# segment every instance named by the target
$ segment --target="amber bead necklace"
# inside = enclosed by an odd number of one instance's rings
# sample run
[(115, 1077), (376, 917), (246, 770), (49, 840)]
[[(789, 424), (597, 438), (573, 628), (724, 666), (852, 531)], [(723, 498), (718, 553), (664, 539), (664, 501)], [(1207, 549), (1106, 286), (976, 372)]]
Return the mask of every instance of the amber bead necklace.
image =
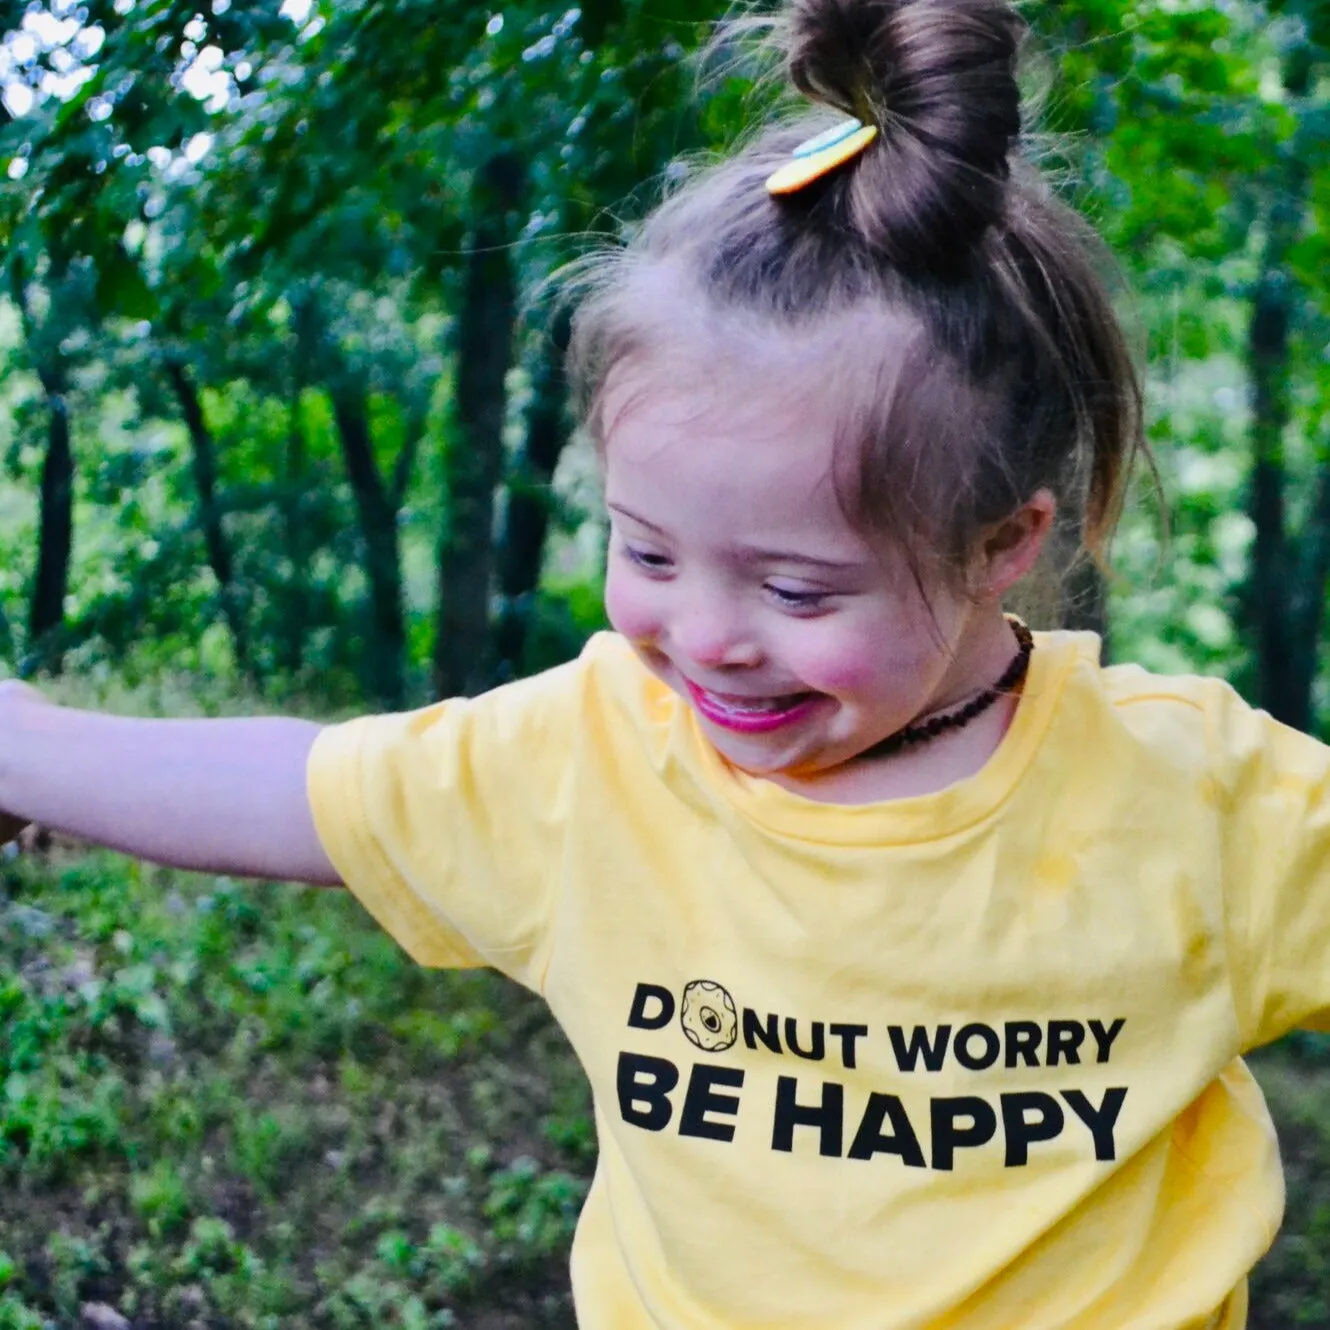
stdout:
[(1034, 641), (1030, 630), (1018, 620), (1010, 619), (1009, 623), (1017, 639), (1018, 649), (1007, 669), (992, 687), (978, 694), (956, 710), (907, 725), (866, 750), (861, 756), (873, 758), (891, 755), (904, 749), (935, 738), (942, 734), (961, 728), (990, 708), (999, 698), (1017, 688), (1027, 676)]

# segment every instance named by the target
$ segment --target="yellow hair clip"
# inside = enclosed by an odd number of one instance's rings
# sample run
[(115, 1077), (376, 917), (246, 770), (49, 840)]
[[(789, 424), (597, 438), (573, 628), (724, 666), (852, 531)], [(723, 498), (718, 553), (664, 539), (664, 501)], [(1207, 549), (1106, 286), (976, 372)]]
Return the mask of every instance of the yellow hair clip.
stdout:
[(796, 193), (857, 156), (875, 140), (878, 134), (876, 126), (866, 126), (858, 119), (850, 119), (798, 145), (793, 152), (793, 160), (776, 170), (765, 182), (769, 193), (776, 196)]

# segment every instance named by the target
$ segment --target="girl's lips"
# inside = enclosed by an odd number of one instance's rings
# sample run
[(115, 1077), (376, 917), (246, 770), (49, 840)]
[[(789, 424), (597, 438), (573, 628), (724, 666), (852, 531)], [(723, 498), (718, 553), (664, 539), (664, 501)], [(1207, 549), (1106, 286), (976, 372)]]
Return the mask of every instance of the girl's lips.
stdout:
[(802, 693), (767, 699), (727, 697), (707, 691), (685, 679), (684, 684), (696, 710), (706, 719), (717, 726), (742, 734), (762, 734), (781, 728), (803, 718), (817, 702), (818, 694)]

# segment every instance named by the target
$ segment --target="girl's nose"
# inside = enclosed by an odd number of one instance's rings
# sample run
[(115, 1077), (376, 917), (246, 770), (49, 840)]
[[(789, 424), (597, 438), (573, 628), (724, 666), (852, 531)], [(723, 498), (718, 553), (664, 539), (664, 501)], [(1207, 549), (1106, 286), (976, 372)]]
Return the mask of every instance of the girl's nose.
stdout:
[(722, 605), (691, 608), (682, 611), (672, 626), (671, 636), (676, 651), (696, 666), (708, 669), (751, 667), (761, 663), (761, 648), (741, 619)]

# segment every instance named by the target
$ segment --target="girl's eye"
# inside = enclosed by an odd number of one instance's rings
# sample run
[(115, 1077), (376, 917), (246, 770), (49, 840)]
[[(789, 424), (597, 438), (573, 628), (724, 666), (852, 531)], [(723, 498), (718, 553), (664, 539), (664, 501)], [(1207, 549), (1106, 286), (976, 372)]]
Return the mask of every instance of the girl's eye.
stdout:
[(668, 571), (671, 563), (667, 557), (647, 551), (641, 550), (625, 544), (622, 549), (625, 557), (631, 562), (646, 571), (656, 573)]
[(798, 591), (768, 583), (766, 590), (779, 605), (784, 608), (806, 611), (824, 608), (832, 593), (820, 591)]

